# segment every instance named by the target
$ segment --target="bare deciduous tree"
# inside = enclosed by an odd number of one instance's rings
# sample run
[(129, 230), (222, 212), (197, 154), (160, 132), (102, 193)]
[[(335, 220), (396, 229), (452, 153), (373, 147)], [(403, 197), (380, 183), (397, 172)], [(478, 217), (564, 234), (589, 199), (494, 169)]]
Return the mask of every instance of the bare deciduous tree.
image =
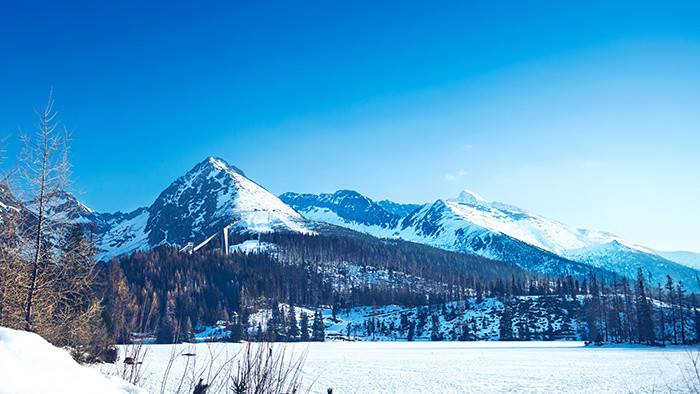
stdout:
[(24, 146), (20, 160), (21, 166), (23, 196), (28, 208), (33, 214), (31, 226), (26, 226), (29, 230), (27, 248), (31, 255), (28, 271), (29, 277), (26, 286), (25, 315), (24, 319), (25, 329), (32, 331), (35, 305), (38, 301), (51, 305), (52, 291), (46, 291), (52, 287), (56, 278), (47, 267), (51, 259), (52, 244), (56, 242), (60, 232), (65, 224), (65, 220), (55, 220), (57, 215), (66, 214), (58, 210), (52, 210), (52, 204), (62, 192), (66, 190), (69, 184), (69, 166), (67, 158), (69, 142), (69, 136), (65, 129), (60, 129), (53, 106), (53, 99), (51, 95), (43, 111), (37, 111), (36, 131), (34, 137), (23, 135), (21, 139)]
[(0, 179), (0, 268), (0, 324), (10, 327), (24, 329), (38, 333), (55, 345), (72, 347), (80, 357), (97, 352), (111, 342), (101, 315), (103, 308), (95, 286), (97, 275), (95, 268), (95, 239), (83, 225), (75, 220), (79, 207), (66, 191), (70, 185), (68, 155), (70, 136), (66, 129), (59, 126), (51, 95), (43, 111), (37, 111), (36, 132), (21, 137), (23, 148), (19, 159), (17, 188), (6, 178)]

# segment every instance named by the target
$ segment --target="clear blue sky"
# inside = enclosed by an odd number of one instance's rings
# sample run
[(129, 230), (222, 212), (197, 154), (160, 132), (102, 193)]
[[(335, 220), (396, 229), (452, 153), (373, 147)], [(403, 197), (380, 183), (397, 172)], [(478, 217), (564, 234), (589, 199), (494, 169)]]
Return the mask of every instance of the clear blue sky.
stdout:
[(221, 156), (277, 195), (285, 191), (325, 192), (351, 187), (373, 198), (410, 202), (426, 202), (455, 196), (465, 187), (490, 199), (508, 202), (575, 226), (609, 231), (652, 248), (700, 250), (700, 2), (440, 2), (436, 1), (268, 2), (220, 0), (197, 2), (9, 1), (0, 5), (0, 132), (7, 134), (31, 127), (32, 110), (43, 103), (52, 85), (62, 120), (73, 132), (72, 160), (80, 199), (99, 211), (128, 210), (150, 204), (170, 182), (209, 155)]

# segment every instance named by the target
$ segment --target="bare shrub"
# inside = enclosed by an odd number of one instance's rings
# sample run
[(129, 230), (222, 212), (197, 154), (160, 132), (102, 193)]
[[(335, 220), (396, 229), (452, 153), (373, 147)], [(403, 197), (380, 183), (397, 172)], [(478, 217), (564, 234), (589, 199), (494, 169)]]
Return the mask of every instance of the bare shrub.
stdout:
[(197, 393), (243, 393), (247, 394), (268, 393), (294, 393), (309, 392), (310, 388), (301, 391), (302, 371), (306, 356), (305, 352), (297, 356), (293, 354), (285, 344), (261, 343), (246, 343), (243, 348), (237, 347), (233, 353), (229, 353), (232, 346), (217, 343), (183, 346), (172, 346), (170, 354), (160, 378), (155, 377), (149, 365), (148, 354), (149, 345), (135, 344), (121, 347), (130, 363), (119, 363), (114, 370), (100, 369), (106, 373), (114, 373), (130, 383), (147, 388), (153, 392), (181, 394)]
[(685, 348), (687, 356), (690, 361), (690, 367), (685, 367), (679, 366), (684, 383), (685, 383), (689, 393), (700, 393), (700, 348), (693, 348), (689, 346)]
[(269, 343), (258, 343), (254, 344), (249, 342), (244, 349), (242, 357), (236, 361), (229, 374), (231, 392), (238, 394), (295, 393), (299, 391), (301, 384), (301, 374), (306, 355), (304, 354), (295, 359), (291, 354), (287, 356), (287, 347)]
[(140, 386), (143, 382), (144, 374), (145, 370), (144, 361), (148, 352), (148, 347), (143, 344), (144, 343), (140, 341), (123, 347), (124, 351), (124, 358), (118, 368), (117, 375), (126, 381), (136, 386)]

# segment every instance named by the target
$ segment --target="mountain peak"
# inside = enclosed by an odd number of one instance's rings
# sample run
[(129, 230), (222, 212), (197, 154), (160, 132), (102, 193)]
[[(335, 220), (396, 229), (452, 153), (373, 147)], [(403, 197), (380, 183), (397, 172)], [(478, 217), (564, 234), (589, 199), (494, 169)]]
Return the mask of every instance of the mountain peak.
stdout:
[(220, 158), (208, 157), (165, 189), (148, 209), (149, 213), (144, 230), (148, 237), (148, 243), (152, 246), (163, 244), (184, 245), (188, 242), (198, 242), (235, 222), (237, 231), (260, 232), (269, 232), (279, 230), (306, 231), (303, 226), (304, 218), (258, 184), (246, 177), (243, 171)]
[(211, 167), (217, 170), (221, 170), (229, 172), (234, 172), (239, 174), (245, 177), (245, 173), (240, 169), (228, 163), (223, 159), (218, 157), (209, 156), (209, 157), (200, 163), (200, 165)]
[(367, 197), (360, 193), (356, 191), (348, 189), (341, 189), (332, 194), (333, 198), (341, 199), (346, 198), (361, 200), (365, 200), (368, 204), (374, 202)]
[(464, 189), (459, 195), (455, 201), (461, 203), (476, 205), (488, 205), (489, 201), (477, 194), (469, 190)]

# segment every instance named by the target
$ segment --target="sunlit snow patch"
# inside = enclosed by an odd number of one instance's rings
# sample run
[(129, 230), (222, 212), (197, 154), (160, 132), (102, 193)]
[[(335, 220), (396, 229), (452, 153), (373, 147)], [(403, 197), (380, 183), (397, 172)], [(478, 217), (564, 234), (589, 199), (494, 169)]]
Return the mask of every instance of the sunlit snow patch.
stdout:
[(94, 369), (82, 366), (75, 362), (67, 351), (54, 347), (37, 334), (0, 327), (0, 393), (146, 393), (146, 391), (130, 384), (115, 376), (106, 376)]

